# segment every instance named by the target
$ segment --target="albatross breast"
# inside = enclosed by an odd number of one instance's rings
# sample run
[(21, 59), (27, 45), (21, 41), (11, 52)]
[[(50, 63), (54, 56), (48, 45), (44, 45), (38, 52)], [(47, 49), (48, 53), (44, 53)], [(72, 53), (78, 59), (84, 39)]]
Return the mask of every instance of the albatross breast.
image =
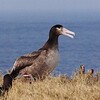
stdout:
[(47, 68), (48, 66), (48, 71), (50, 71), (51, 72), (57, 65), (59, 61), (60, 56), (59, 58), (59, 52), (56, 48), (55, 50), (51, 50), (47, 51), (49, 52), (47, 55), (46, 62)]

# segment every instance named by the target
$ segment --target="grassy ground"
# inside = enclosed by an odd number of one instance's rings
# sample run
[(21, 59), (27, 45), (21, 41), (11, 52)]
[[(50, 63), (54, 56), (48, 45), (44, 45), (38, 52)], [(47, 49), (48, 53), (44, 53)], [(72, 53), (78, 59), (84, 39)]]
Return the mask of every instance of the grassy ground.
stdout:
[[(76, 73), (74, 75), (68, 78), (66, 75), (54, 76), (50, 76), (43, 80), (44, 81), (39, 81), (39, 80), (35, 82), (30, 80), (27, 80), (23, 78), (14, 80), (12, 88), (10, 89), (8, 93), (5, 93), (5, 95), (0, 97), (0, 100), (100, 100), (100, 73), (94, 76), (92, 74)], [(0, 83), (2, 83), (2, 78), (1, 76)]]

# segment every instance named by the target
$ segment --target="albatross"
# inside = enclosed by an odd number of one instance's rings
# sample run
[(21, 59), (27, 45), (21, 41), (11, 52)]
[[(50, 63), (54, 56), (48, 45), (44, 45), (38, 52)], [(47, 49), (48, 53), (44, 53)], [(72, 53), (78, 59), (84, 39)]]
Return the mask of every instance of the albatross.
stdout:
[(59, 55), (58, 42), (58, 38), (60, 35), (64, 35), (70, 37), (70, 38), (74, 38), (75, 34), (75, 33), (65, 28), (61, 25), (57, 24), (58, 25), (55, 25), (51, 28), (49, 33), (49, 37), (47, 41), (43, 46), (43, 47), (38, 50), (20, 57), (16, 59), (15, 63), (14, 64), (10, 73), (5, 75), (4, 74), (3, 82), (3, 86), (4, 90), (8, 90), (11, 85), (12, 87), (12, 80), (16, 78), (17, 76), (21, 74), (22, 75), (31, 75), (35, 78), (40, 79), (44, 79), (45, 77), (46, 76), (50, 74), (57, 65), (59, 61)]

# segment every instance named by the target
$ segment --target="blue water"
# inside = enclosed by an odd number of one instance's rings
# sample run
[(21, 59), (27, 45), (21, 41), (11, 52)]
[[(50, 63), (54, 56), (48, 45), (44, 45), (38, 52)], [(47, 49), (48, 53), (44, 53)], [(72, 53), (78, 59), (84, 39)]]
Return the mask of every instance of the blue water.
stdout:
[[(76, 34), (75, 38), (73, 39), (64, 36), (60, 36), (59, 39), (59, 45), (60, 55), (61, 57), (59, 65), (56, 67), (55, 72), (63, 73), (66, 74), (70, 74), (83, 63), (86, 67), (86, 69), (93, 68), (96, 70), (100, 69), (100, 21), (97, 22), (95, 21), (86, 22), (88, 21), (84, 22), (74, 22), (62, 23), (64, 26), (65, 27), (75, 32)], [(0, 70), (4, 73), (6, 73), (7, 70), (12, 68), (13, 65), (16, 58), (20, 56), (28, 53), (38, 49), (47, 41), (48, 37), (48, 33), (52, 25), (54, 25), (54, 23), (42, 23), (30, 22), (26, 21), (28, 22), (23, 23), (25, 22), (0, 22)]]

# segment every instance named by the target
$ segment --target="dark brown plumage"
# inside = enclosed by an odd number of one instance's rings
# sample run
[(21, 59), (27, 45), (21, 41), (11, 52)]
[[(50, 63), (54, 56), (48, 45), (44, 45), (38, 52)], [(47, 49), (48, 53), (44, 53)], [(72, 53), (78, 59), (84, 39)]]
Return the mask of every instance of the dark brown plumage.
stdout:
[(2, 89), (5, 89), (3, 90), (8, 91), (9, 87), (13, 86), (12, 85), (12, 79), (10, 75), (8, 74), (7, 73), (4, 77), (3, 85)]
[(30, 74), (34, 77), (41, 79), (45, 79), (43, 78), (50, 73), (57, 65), (59, 61), (59, 56), (58, 43), (58, 39), (59, 35), (65, 35), (70, 37), (73, 38), (73, 37), (75, 34), (75, 33), (70, 31), (66, 29), (61, 25), (57, 25), (53, 26), (50, 30), (49, 34), (49, 38), (42, 48), (41, 48), (37, 51), (30, 53), (26, 55), (22, 56), (16, 60), (14, 64), (10, 74), (8, 76), (8, 74), (4, 76), (4, 78), (3, 87), (8, 90), (8, 86), (9, 88), (12, 84), (12, 80), (17, 76), (20, 74), (25, 75), (25, 74), (29, 75)]

